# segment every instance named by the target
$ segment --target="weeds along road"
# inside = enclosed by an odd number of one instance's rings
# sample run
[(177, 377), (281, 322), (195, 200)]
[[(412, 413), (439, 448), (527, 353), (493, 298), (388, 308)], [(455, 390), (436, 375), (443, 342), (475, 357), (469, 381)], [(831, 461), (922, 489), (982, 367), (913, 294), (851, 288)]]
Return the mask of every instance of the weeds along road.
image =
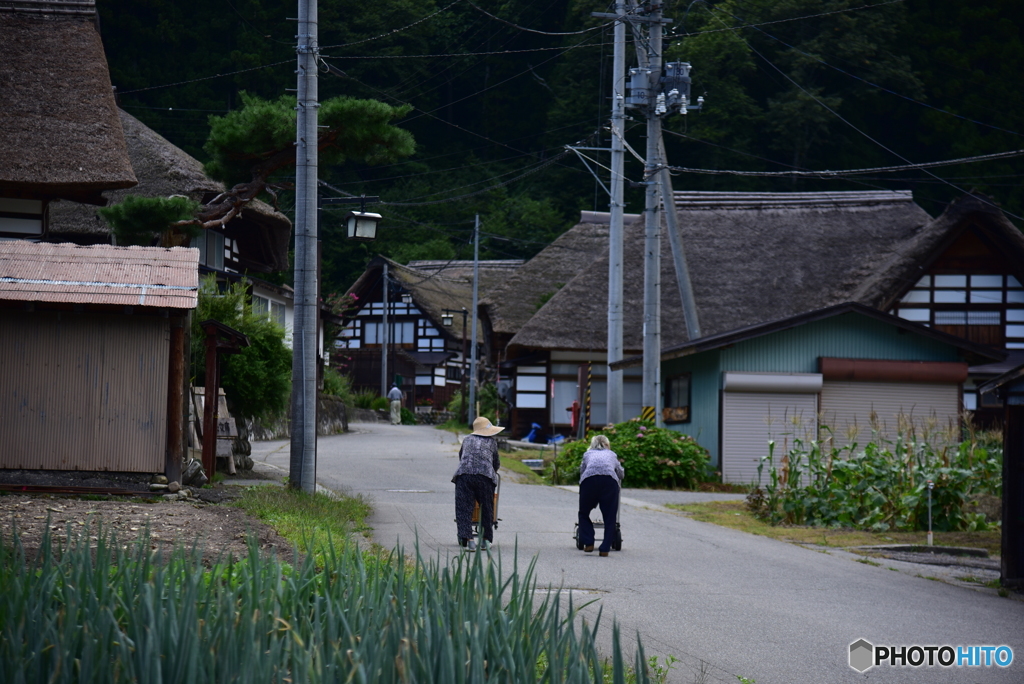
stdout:
[[(647, 654), (680, 659), (669, 675), (669, 682), (737, 682), (742, 677), (760, 684), (831, 684), (842, 682), (1024, 683), (1024, 603), (938, 582), (903, 572), (856, 562), (844, 552), (825, 553), (692, 520), (656, 505), (682, 494), (625, 490), (621, 514), (623, 549), (604, 558), (577, 550), (572, 540), (577, 494), (561, 488), (513, 483), (507, 478), (501, 489), (495, 549), (507, 569), (517, 548), (521, 569), (535, 556), (539, 584), (572, 589), (576, 601), (597, 599), (585, 612), (593, 618), (602, 608), (602, 643), (610, 644), (612, 616), (621, 624), (623, 640), (631, 652), (638, 631)], [(421, 555), (445, 558), (459, 554), (454, 520), (454, 486), (450, 481), (457, 464), (458, 443), (453, 435), (429, 427), (353, 424), (354, 433), (318, 439), (318, 483), (337, 491), (362, 494), (373, 504), (374, 540), (388, 548), (400, 543), (409, 553), (418, 542)], [(877, 646), (1010, 645), (1016, 655), (1011, 667), (874, 667), (860, 674), (848, 666), (849, 645), (861, 638)], [(286, 442), (254, 443), (253, 458), (288, 469), (289, 447)]]

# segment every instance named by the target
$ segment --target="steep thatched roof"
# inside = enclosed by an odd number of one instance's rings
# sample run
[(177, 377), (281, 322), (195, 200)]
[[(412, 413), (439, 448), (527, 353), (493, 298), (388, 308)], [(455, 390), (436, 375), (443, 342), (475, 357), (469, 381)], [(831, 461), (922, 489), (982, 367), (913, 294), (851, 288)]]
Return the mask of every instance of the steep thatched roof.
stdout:
[[(379, 255), (371, 261), (364, 272), (349, 289), (348, 293), (357, 295), (364, 302), (367, 296), (380, 288), (383, 265), (388, 264), (388, 277), (411, 294), (415, 305), (433, 322), (438, 329), (446, 331), (451, 339), (460, 340), (463, 333), (463, 315), (454, 314), (452, 327), (442, 326), (442, 315), (445, 309), (460, 311), (464, 308), (468, 313), (466, 317), (467, 330), (472, 323), (472, 292), (471, 269), (469, 278), (459, 275), (459, 269), (448, 269), (429, 266), (423, 270), (402, 265)], [(505, 262), (498, 262), (493, 269), (490, 262), (480, 261), (481, 274), (488, 272), (507, 272), (509, 264)], [(478, 327), (477, 342), (483, 342), (482, 324)]]
[[(173, 195), (183, 195), (202, 203), (224, 191), (224, 184), (206, 177), (201, 163), (124, 111), (119, 111), (120, 118), (128, 148), (128, 153), (139, 183), (135, 188), (106, 193), (114, 205), (130, 194), (151, 197), (167, 197)], [(240, 215), (227, 224), (224, 231), (226, 236), (239, 241), (240, 261), (248, 268), (259, 273), (287, 269), (291, 224), (288, 218), (265, 202), (254, 200), (248, 204)], [(63, 241), (84, 238), (109, 240), (110, 228), (93, 207), (72, 202), (61, 202), (50, 205), (48, 239), (52, 241)]]
[[(477, 296), (482, 297), (487, 293), (504, 283), (524, 262), (520, 259), (510, 259), (506, 260), (489, 260), (479, 261), (479, 274), (480, 282)], [(432, 274), (436, 273), (451, 279), (462, 279), (472, 283), (474, 264), (473, 260), (413, 260), (406, 265), (410, 268), (426, 273)]]
[[(679, 227), (685, 250), (703, 336), (788, 317), (850, 299), (853, 290), (895, 254), (931, 220), (907, 192), (771, 193), (679, 192), (675, 197)], [(518, 330), (509, 347), (604, 351), (607, 337), (607, 250), (602, 257), (574, 278)], [(643, 312), (643, 221), (638, 221), (626, 227), (624, 243), (624, 351), (642, 350)], [(688, 341), (667, 234), (662, 230), (661, 297), (662, 347), (670, 347)]]
[(91, 16), (94, 12), (93, 4), (44, 1), (35, 3), (13, 2), (0, 11), (0, 110), (4, 116), (0, 131), (0, 194), (33, 198), (65, 197), (95, 204), (105, 204), (101, 191), (134, 186), (136, 182), (119, 122), (102, 41)]
[(514, 334), (526, 325), (548, 299), (552, 297), (582, 270), (589, 266), (607, 250), (608, 228), (607, 219), (587, 211), (583, 221), (566, 232), (522, 266), (502, 284), (496, 287), (480, 300), (480, 306), (487, 315), (492, 331), (499, 334)]
[(1024, 235), (1006, 217), (990, 199), (979, 194), (967, 194), (949, 205), (942, 215), (926, 224), (921, 230), (877, 266), (853, 291), (850, 298), (887, 311), (920, 277), (931, 261), (949, 246), (965, 231), (973, 227), (983, 232), (1016, 267), (1018, 278), (1024, 279)]

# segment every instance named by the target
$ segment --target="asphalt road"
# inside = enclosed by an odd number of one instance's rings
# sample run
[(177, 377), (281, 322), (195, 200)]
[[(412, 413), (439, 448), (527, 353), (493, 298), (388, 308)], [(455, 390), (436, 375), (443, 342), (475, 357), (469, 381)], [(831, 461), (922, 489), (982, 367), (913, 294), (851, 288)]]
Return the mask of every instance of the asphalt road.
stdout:
[[(610, 643), (610, 617), (618, 621), (624, 638), (639, 633), (647, 655), (678, 658), (668, 680), (673, 683), (754, 681), (758, 684), (825, 684), (840, 682), (1024, 683), (1024, 602), (927, 579), (932, 573), (922, 566), (921, 577), (894, 563), (868, 565), (843, 552), (822, 552), (690, 520), (659, 505), (704, 495), (625, 489), (621, 514), (623, 549), (604, 558), (576, 550), (572, 536), (578, 496), (567, 489), (514, 483), (507, 477), (501, 488), (495, 550), (507, 568), (516, 550), (521, 569), (535, 556), (538, 583), (572, 590), (577, 599), (596, 600), (584, 612), (592, 617), (602, 608), (603, 643)], [(373, 505), (374, 540), (389, 547), (399, 544), (409, 553), (418, 542), (421, 554), (444, 558), (459, 553), (454, 522), (454, 487), (449, 480), (457, 465), (457, 442), (453, 435), (429, 427), (355, 423), (351, 434), (319, 438), (317, 482), (333, 490), (364, 495)], [(876, 645), (1010, 646), (1016, 655), (1011, 667), (874, 667), (861, 674), (848, 667), (848, 646), (860, 638)], [(287, 442), (254, 443), (253, 459), (288, 469), (289, 447)]]

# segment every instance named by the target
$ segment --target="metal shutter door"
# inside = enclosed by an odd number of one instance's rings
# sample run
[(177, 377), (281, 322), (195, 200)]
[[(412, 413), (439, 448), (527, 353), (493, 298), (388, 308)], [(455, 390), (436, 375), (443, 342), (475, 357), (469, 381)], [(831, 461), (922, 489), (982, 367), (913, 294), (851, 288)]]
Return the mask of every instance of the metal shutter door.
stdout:
[(788, 450), (793, 438), (812, 439), (816, 436), (817, 394), (747, 392), (734, 392), (724, 391), (722, 395), (722, 469), (723, 481), (740, 484), (756, 483), (758, 478), (757, 468), (761, 458), (768, 455), (768, 440), (776, 440), (775, 454), (777, 459)]
[(872, 439), (871, 412), (876, 412), (881, 433), (888, 439), (894, 438), (898, 430), (901, 415), (911, 419), (917, 431), (933, 432), (959, 425), (960, 401), (959, 385), (952, 384), (884, 382), (826, 381), (823, 385), (821, 396), (822, 424), (832, 428), (835, 444), (842, 446), (855, 441), (861, 446)]

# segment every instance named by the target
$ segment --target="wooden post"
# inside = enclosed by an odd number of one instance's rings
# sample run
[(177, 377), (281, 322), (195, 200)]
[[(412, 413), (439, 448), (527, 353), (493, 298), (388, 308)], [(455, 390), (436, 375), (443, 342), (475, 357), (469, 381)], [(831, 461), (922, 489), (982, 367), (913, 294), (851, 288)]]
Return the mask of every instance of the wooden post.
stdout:
[(170, 349), (167, 412), (168, 419), (167, 442), (165, 457), (165, 474), (169, 481), (176, 481), (180, 483), (182, 468), (184, 441), (184, 401), (183, 386), (185, 374), (185, 319), (179, 318), (171, 320), (170, 335)]
[(1015, 398), (1005, 400), (1003, 471), (1001, 554), (1001, 579), (1003, 586), (1015, 588), (1024, 587), (1024, 405), (1011, 403)]
[(205, 346), (206, 350), (206, 361), (204, 401), (203, 444), (203, 467), (208, 477), (212, 483), (216, 463), (217, 417), (217, 410), (219, 390), (217, 350), (218, 346), (215, 330), (206, 330)]

